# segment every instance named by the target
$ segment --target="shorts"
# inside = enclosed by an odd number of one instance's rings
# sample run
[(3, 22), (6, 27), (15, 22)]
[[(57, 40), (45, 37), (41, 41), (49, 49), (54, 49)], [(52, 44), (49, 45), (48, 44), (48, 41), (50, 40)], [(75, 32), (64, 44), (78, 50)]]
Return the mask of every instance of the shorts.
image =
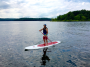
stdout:
[(47, 40), (48, 38), (48, 36), (43, 36), (43, 39)]

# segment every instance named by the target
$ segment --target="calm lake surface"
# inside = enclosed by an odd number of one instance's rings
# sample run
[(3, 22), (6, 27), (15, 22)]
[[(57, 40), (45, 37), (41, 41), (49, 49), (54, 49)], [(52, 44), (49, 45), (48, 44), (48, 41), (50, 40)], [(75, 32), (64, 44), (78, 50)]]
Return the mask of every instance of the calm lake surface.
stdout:
[[(3, 21), (5, 22), (0, 21), (0, 67), (90, 67), (90, 22), (58, 22), (40, 21)], [(48, 36), (50, 40), (55, 41), (60, 41), (62, 42), (54, 47), (52, 47), (48, 48), (47, 53), (46, 51), (46, 56), (43, 55), (43, 49), (35, 50), (24, 51), (24, 48), (28, 46), (31, 46), (37, 44), (43, 43), (43, 38), (42, 40), (43, 35), (39, 32), (39, 29), (43, 28), (43, 24), (47, 24), (47, 25), (49, 32)]]

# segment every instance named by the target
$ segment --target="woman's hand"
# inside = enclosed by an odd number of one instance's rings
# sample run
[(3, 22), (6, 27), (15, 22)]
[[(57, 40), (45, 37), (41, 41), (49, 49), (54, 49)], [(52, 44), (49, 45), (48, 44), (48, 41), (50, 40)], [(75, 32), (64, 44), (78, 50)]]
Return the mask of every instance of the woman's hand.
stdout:
[(41, 31), (40, 29), (39, 31)]
[(47, 37), (47, 35), (43, 35), (46, 37)]

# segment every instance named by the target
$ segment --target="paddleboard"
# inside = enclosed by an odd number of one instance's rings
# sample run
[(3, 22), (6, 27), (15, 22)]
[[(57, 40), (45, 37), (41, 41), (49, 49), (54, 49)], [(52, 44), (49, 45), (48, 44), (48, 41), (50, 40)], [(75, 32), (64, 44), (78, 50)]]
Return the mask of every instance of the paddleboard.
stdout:
[(48, 47), (59, 44), (60, 43), (62, 42), (60, 41), (52, 41), (54, 42), (49, 42), (47, 47), (45, 44), (39, 44), (31, 46), (30, 46), (24, 48), (28, 50), (31, 49), (38, 49)]

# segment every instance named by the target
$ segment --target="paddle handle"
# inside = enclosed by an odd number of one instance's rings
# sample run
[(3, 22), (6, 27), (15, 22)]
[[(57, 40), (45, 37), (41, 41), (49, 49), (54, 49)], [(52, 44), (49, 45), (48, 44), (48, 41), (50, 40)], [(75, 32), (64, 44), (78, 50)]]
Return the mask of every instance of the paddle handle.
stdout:
[[(51, 42), (52, 42), (49, 38), (47, 39)], [(41, 31), (40, 32), (44, 35)]]

